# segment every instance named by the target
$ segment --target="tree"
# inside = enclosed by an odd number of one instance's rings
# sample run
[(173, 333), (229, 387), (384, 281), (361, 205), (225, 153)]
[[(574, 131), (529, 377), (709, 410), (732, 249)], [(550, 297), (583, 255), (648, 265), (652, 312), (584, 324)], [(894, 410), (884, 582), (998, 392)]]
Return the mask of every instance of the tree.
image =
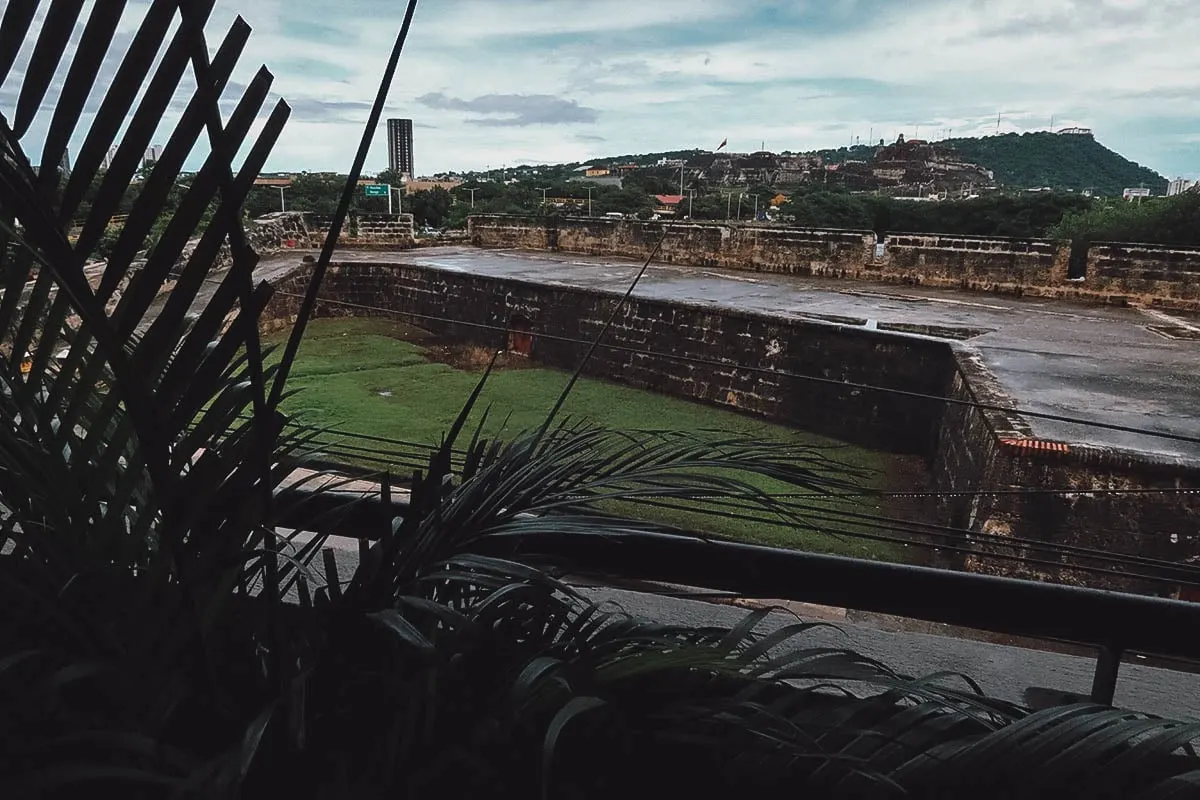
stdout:
[(447, 223), (450, 209), (454, 201), (449, 191), (441, 187), (435, 187), (431, 189), (419, 191), (408, 197), (408, 207), (414, 218), (414, 222), (419, 226), (427, 226), (441, 228)]
[(1188, 192), (1177, 196), (1132, 202), (1120, 200), (1100, 202), (1088, 208), (1072, 211), (1050, 230), (1050, 234), (1055, 238), (1083, 245), (1096, 241), (1114, 241), (1193, 246), (1200, 245), (1200, 194)]
[[(305, 172), (294, 176), (290, 187), (287, 191), (289, 210), (326, 214), (334, 214), (344, 183), (344, 177), (331, 174), (318, 174)], [(355, 207), (359, 203), (360, 192), (355, 192)]]

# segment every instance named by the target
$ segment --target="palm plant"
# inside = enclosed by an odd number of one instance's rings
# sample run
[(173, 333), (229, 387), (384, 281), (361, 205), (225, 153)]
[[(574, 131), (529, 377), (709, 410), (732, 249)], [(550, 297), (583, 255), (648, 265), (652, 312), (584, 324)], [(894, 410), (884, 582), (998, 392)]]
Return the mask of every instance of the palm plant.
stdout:
[[(288, 114), (279, 102), (252, 139), (272, 78), (262, 69), (225, 119), (218, 104), (250, 29), (239, 18), (210, 59), (204, 28), (212, 0), (153, 0), (85, 132), (76, 129), (126, 3), (10, 0), (0, 21), (0, 87), (19, 86), (13, 114), (0, 117), (0, 349), (0, 797), (75, 797), (87, 789), (133, 797), (361, 797), (478, 792), (511, 796), (715, 795), (797, 785), (832, 796), (1065, 796), (1180, 796), (1196, 787), (1195, 728), (1111, 709), (1077, 706), (1034, 713), (984, 697), (973, 684), (907, 678), (850, 650), (804, 647), (805, 622), (763, 632), (764, 611), (729, 629), (663, 625), (594, 604), (551, 575), (523, 545), (532, 536), (633, 536), (649, 526), (612, 515), (610, 503), (651, 493), (683, 500), (724, 495), (784, 513), (739, 476), (751, 471), (813, 490), (840, 488), (823, 454), (726, 435), (610, 432), (556, 418), (508, 443), (471, 440), (463, 463), (449, 458), (478, 391), (382, 530), (357, 532), (376, 539), (348, 577), (327, 557), (323, 576), (311, 564), (341, 522), (336, 514), (314, 517), (309, 539), (276, 529), (307, 443), (281, 434), (286, 380), (366, 152), (361, 148), (306, 305), (281, 361), (267, 367), (256, 321), (270, 288), (253, 282), (257, 256), (246, 244), (238, 212)], [(196, 81), (161, 158), (147, 176), (99, 275), (87, 266), (140, 166), (140, 158), (189, 68)], [(187, 157), (207, 137), (209, 152), (164, 228), (153, 230)], [(66, 72), (42, 135), (33, 135), (59, 62)], [(412, 1), (371, 119), (377, 121), (415, 5)], [(82, 140), (71, 174), (56, 169), (71, 138)], [(20, 74), (13, 70), (23, 41), (33, 44)], [(231, 265), (212, 270), (221, 246), (230, 247)], [(24, 148), (40, 138), (39, 170)]]

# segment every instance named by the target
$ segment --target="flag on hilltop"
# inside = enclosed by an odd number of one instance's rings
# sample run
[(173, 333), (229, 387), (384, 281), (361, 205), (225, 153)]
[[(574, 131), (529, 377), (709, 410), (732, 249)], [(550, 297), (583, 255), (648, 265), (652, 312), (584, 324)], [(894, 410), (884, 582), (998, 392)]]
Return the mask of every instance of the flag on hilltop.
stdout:
[(716, 151), (719, 151), (726, 146), (728, 141), (725, 137), (716, 149)]

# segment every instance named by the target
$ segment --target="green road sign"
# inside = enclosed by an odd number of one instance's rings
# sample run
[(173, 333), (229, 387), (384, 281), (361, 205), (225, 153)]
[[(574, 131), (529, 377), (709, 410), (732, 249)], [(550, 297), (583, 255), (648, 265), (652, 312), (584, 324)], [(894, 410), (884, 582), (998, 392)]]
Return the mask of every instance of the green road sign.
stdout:
[(379, 184), (367, 184), (364, 186), (365, 192), (365, 196), (370, 197), (387, 197), (389, 193), (389, 188), (387, 185)]

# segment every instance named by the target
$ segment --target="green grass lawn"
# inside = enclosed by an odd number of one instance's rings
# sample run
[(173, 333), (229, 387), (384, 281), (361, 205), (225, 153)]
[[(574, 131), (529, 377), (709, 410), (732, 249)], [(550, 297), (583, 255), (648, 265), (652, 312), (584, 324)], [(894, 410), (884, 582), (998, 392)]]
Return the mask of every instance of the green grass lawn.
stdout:
[[(289, 384), (302, 390), (285, 403), (285, 409), (301, 424), (433, 445), (447, 432), (481, 375), (428, 360), (426, 347), (404, 339), (421, 339), (417, 331), (386, 319), (317, 319), (310, 324)], [(715, 430), (744, 433), (828, 449), (829, 456), (867, 475), (863, 482), (874, 488), (896, 488), (901, 459), (776, 425), (742, 414), (587, 378), (576, 386), (562, 413), (618, 430)], [(903, 547), (856, 538), (836, 537), (815, 528), (726, 519), (689, 511), (637, 506), (636, 515), (694, 530), (702, 530), (751, 542), (882, 559), (903, 560)], [(490, 409), (484, 430), (488, 436), (508, 437), (541, 424), (564, 386), (569, 374), (557, 370), (526, 367), (503, 369), (492, 373), (466, 430), (473, 433), (485, 409)], [(877, 513), (879, 504), (875, 498), (821, 499), (819, 507)], [(756, 476), (751, 481), (769, 492), (799, 491)], [(330, 436), (329, 440), (387, 450), (389, 446)], [(343, 457), (379, 469), (379, 464)]]

